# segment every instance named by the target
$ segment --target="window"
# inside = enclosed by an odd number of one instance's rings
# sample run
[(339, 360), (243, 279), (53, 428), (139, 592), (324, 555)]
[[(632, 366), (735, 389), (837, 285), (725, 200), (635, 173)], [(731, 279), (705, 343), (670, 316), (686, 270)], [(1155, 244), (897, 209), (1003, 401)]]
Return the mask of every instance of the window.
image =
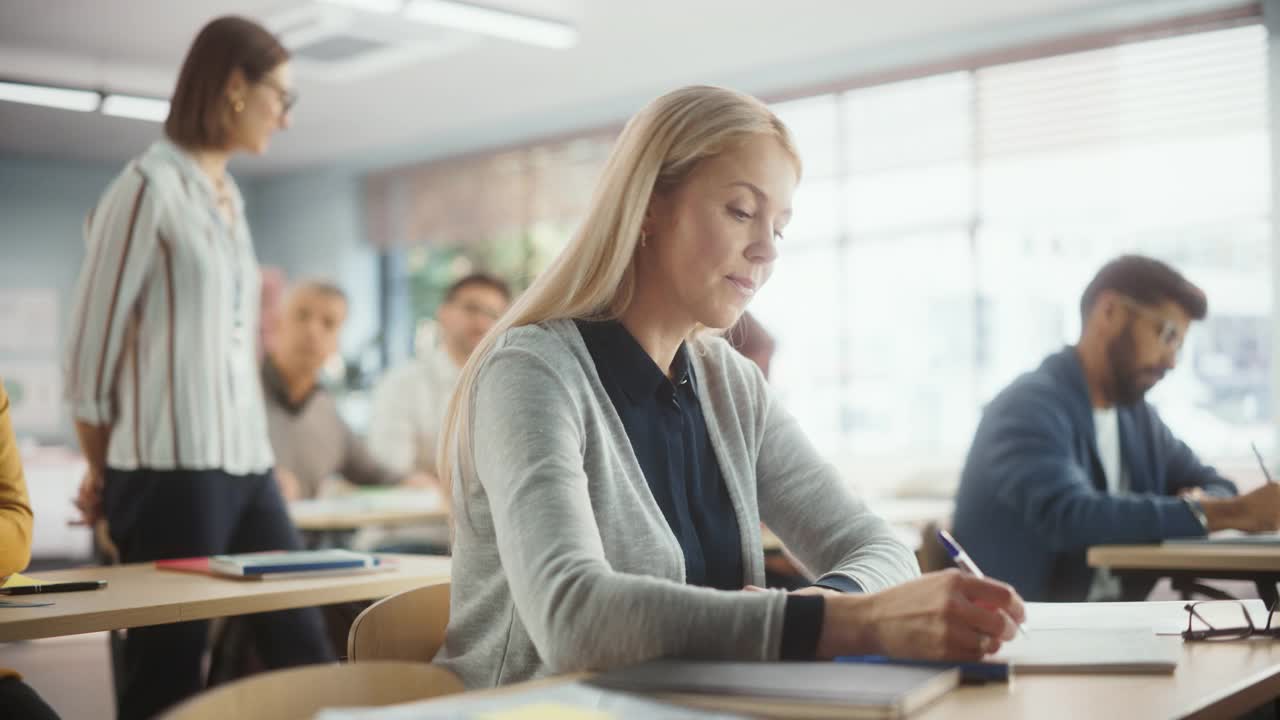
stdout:
[[(946, 493), (954, 483), (985, 403), (1017, 376), (1079, 336), (1079, 294), (1103, 262), (1126, 252), (1146, 253), (1173, 264), (1210, 295), (1210, 317), (1191, 331), (1177, 368), (1149, 395), (1171, 427), (1207, 460), (1251, 470), (1250, 440), (1274, 456), (1271, 407), (1270, 142), (1267, 121), (1266, 32), (1260, 25), (1243, 25), (836, 92), (778, 104), (774, 108), (795, 134), (806, 167), (773, 277), (751, 308), (778, 343), (771, 376), (777, 391), (817, 446), (871, 493), (917, 490)], [(444, 285), (475, 266), (502, 273), (521, 289), (559, 251), (580, 219), (614, 136), (603, 134), (388, 173), (370, 180), (371, 229), (379, 243), (402, 250), (413, 322), (431, 317)]]
[(403, 312), (406, 316), (388, 321), (389, 326), (407, 325), (418, 332), (408, 333), (402, 328), (390, 327), (392, 357), (398, 359), (408, 352), (411, 337), (430, 337), (429, 329), (447, 287), (462, 276), (480, 270), (506, 279), (516, 292), (523, 290), (563, 247), (583, 213), (597, 175), (613, 142), (613, 134), (604, 133), (510, 150), (440, 161), (373, 175), (368, 182), (369, 229), (373, 243), (389, 251), (388, 293), (393, 316)]
[(796, 198), (795, 230), (785, 239), (774, 281), (760, 293), (753, 309), (779, 342), (773, 382), (819, 446), (872, 492), (911, 488), (944, 492), (953, 485), (984, 404), (1009, 382), (1079, 335), (1079, 293), (1103, 262), (1130, 251), (1168, 261), (1207, 291), (1211, 318), (1192, 329), (1178, 367), (1148, 396), (1176, 432), (1209, 461), (1248, 462), (1248, 442), (1271, 445), (1270, 359), (1270, 168), (1266, 110), (1266, 32), (1251, 25), (1172, 37), (842, 92), (776, 105), (805, 154), (806, 174)]

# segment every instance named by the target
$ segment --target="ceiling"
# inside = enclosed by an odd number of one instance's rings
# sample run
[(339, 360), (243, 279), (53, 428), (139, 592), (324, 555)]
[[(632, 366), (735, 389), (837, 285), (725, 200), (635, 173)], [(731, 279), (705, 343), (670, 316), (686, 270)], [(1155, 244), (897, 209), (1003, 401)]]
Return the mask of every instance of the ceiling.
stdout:
[[(964, 46), (964, 39), (991, 31), (1134, 7), (1135, 0), (787, 0), (489, 0), (488, 4), (570, 21), (579, 29), (580, 42), (571, 50), (551, 50), (498, 39), (470, 37), (449, 54), (424, 59), (378, 75), (340, 82), (312, 73), (296, 72), (301, 101), (294, 112), (292, 129), (278, 136), (269, 155), (241, 164), (241, 172), (273, 173), (337, 163), (378, 166), (617, 122), (664, 89), (695, 82), (726, 84), (751, 92), (766, 94), (864, 72), (868, 59), (890, 60), (901, 47), (917, 52)], [(216, 15), (238, 13), (264, 20), (308, 0), (173, 1), (165, 0), (0, 0), (0, 75), (33, 81), (111, 88), (143, 94), (168, 95), (189, 41), (203, 23)], [(0, 152), (118, 163), (139, 151), (160, 132), (157, 124), (0, 102)], [(1144, 0), (1143, 7), (1163, 6), (1176, 13), (1224, 3), (1205, 0)]]

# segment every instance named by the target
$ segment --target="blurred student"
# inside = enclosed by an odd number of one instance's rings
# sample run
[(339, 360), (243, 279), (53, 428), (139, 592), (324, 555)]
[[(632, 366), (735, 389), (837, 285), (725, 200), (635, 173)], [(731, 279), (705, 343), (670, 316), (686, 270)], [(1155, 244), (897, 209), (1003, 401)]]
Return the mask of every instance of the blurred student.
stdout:
[[(10, 417), (10, 403), (2, 382), (0, 382), (0, 586), (12, 575), (25, 569), (30, 561), (33, 526), (33, 518), (19, 452)], [(0, 717), (22, 718), (33, 720), (57, 720), (57, 715), (30, 686), (23, 682), (21, 676), (15, 671), (0, 667)]]
[(419, 474), (398, 472), (378, 462), (339, 414), (334, 399), (319, 383), (320, 371), (338, 350), (340, 332), (349, 308), (346, 294), (334, 284), (311, 280), (289, 289), (276, 325), (276, 335), (261, 366), (270, 441), (276, 457), (276, 477), (287, 500), (316, 497), (327, 479), (336, 475), (357, 485), (427, 484), (427, 478)]
[[(451, 618), (438, 662), (457, 673), (469, 688), (502, 685), (548, 674), (607, 669), (658, 657), (752, 660), (807, 659), (866, 653), (923, 658), (979, 659), (1011, 636), (1024, 608), (1006, 584), (948, 572), (920, 579), (913, 555), (820, 457), (749, 361), (704, 329), (731, 327), (771, 274), (801, 168), (790, 133), (763, 103), (737, 92), (694, 86), (661, 96), (628, 123), (608, 160), (584, 224), (564, 251), (479, 346), (465, 367), (450, 405), (440, 455), (441, 472), (453, 481), (455, 532)], [(764, 582), (761, 519), (810, 567), (822, 572), (818, 585), (795, 593), (749, 588)]]
[(258, 352), (260, 358), (265, 356), (266, 351), (274, 344), (276, 338), (281, 306), (287, 285), (285, 273), (278, 267), (262, 267), (260, 273), (261, 280)]
[(1280, 529), (1280, 485), (1270, 484), (1237, 498), (1235, 485), (1207, 466), (1167, 427), (1143, 396), (1175, 366), (1190, 323), (1207, 316), (1206, 294), (1168, 265), (1147, 257), (1127, 255), (1105, 264), (1086, 288), (1079, 303), (1083, 326), (1079, 342), (1047, 357), (1038, 369), (1017, 379), (987, 406), (965, 463), (954, 518), (954, 534), (985, 573), (1011, 583), (1028, 601), (1141, 600), (1151, 590), (1152, 582), (1120, 583), (1113, 574), (1087, 566), (1086, 551), (1092, 545), (1157, 543), (1171, 538), (1204, 536), (1209, 531), (1231, 528), (1253, 531)]
[[(257, 362), (259, 272), (240, 194), (225, 168), (232, 153), (264, 153), (274, 132), (287, 127), (294, 96), (287, 50), (267, 30), (247, 19), (226, 16), (208, 23), (195, 38), (179, 75), (164, 135), (128, 165), (109, 187), (86, 221), (88, 253), (75, 291), (65, 381), (80, 443), (89, 467), (78, 503), (90, 523), (103, 513), (123, 562), (302, 547), (275, 482)], [(150, 717), (200, 689), (208, 622), (199, 621), (132, 629), (126, 635), (118, 716), (123, 720)], [(333, 660), (318, 611), (309, 609), (252, 615), (264, 663), (276, 667)]]
[(462, 367), (489, 330), (509, 306), (511, 295), (508, 285), (498, 277), (477, 273), (461, 278), (449, 287), (437, 312), (437, 344), (422, 356), (388, 372), (375, 388), (368, 438), (371, 451), (382, 462), (399, 472), (422, 472), (436, 479), (436, 452), (442, 419)]

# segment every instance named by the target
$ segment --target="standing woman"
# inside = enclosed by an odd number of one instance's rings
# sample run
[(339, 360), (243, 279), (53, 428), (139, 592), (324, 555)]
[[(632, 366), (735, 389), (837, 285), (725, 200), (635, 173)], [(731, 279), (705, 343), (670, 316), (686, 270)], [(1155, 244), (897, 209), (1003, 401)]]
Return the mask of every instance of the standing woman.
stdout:
[[(86, 221), (88, 254), (76, 288), (65, 380), (80, 443), (90, 469), (77, 502), (89, 522), (104, 516), (124, 562), (302, 547), (275, 483), (256, 359), (260, 275), (239, 191), (225, 168), (233, 152), (264, 153), (274, 132), (287, 127), (294, 96), (287, 51), (270, 32), (245, 18), (222, 17), (203, 27), (191, 47), (179, 75), (163, 137), (130, 163), (111, 184)], [(129, 630), (125, 645), (119, 709), (120, 720), (149, 717), (202, 688), (201, 665), (209, 623), (198, 621)], [(332, 660), (317, 609), (263, 613), (252, 618), (261, 656), (269, 668)]]

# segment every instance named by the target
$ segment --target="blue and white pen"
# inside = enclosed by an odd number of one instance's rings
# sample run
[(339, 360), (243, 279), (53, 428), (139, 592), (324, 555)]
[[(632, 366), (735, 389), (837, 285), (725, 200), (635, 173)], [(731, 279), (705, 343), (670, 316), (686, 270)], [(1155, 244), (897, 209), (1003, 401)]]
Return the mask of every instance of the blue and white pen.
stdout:
[[(950, 557), (963, 572), (983, 579), (986, 575), (980, 570), (967, 553), (946, 530), (939, 529), (937, 534), (939, 540)], [(1025, 625), (1018, 623), (1017, 627), (1024, 636), (1029, 635)]]

